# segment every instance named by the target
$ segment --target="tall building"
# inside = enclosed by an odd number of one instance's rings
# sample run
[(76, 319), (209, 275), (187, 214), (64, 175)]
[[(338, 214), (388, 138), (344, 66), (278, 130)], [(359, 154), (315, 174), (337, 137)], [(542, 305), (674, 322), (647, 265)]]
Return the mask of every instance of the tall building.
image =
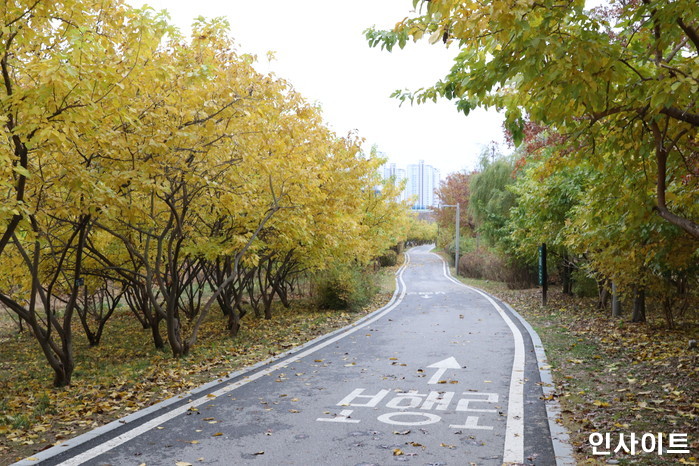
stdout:
[[(395, 163), (388, 163), (383, 165), (383, 171), (382, 175), (384, 179), (393, 179), (396, 184), (401, 183), (406, 177), (406, 170), (402, 168), (398, 168)], [(405, 187), (397, 198), (398, 201), (404, 201), (408, 199), (407, 192), (407, 187)]]
[(415, 199), (413, 209), (419, 210), (437, 206), (438, 199), (434, 192), (439, 186), (440, 177), (439, 170), (430, 165), (425, 165), (424, 160), (420, 160), (418, 164), (411, 164), (407, 166), (407, 176), (408, 180), (406, 189), (408, 198)]
[(409, 164), (406, 169), (400, 168), (394, 163), (387, 163), (383, 165), (380, 172), (384, 179), (393, 179), (397, 183), (407, 179), (405, 187), (401, 193), (397, 200), (404, 201), (409, 200), (413, 201), (413, 210), (425, 210), (438, 205), (438, 199), (434, 191), (439, 187), (440, 178), (440, 174), (439, 170), (432, 166), (424, 163), (424, 160), (420, 160), (418, 164)]

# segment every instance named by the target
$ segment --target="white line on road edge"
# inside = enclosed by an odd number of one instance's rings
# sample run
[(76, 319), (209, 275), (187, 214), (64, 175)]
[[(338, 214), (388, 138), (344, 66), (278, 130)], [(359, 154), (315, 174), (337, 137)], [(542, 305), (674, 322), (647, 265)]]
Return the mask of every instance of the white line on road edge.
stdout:
[[(403, 280), (403, 274), (410, 262), (410, 257), (407, 251), (404, 255), (405, 261), (396, 273), (397, 287), (390, 301), (382, 308), (349, 326), (309, 342), (300, 347), (258, 364), (253, 367), (259, 367), (291, 354), (298, 353), (293, 356), (213, 392), (209, 393), (170, 411), (84, 452), (60, 463), (59, 466), (78, 466), (170, 420), (187, 412), (190, 408), (199, 406), (286, 366), (303, 358), (316, 351), (326, 347), (347, 336), (375, 322), (396, 308), (404, 299), (406, 292), (406, 286)], [(14, 465), (28, 465), (37, 464), (37, 460), (43, 461), (66, 451), (59, 445), (33, 456), (34, 460), (22, 460)], [(70, 441), (73, 448), (96, 437), (89, 432)], [(114, 421), (112, 429), (120, 426), (119, 421)], [(314, 345), (306, 350), (302, 348)], [(321, 343), (315, 344), (318, 339)], [(183, 397), (179, 396), (176, 401)], [(83, 436), (87, 437), (81, 440)]]
[(577, 464), (574, 458), (567, 430), (560, 424), (556, 420), (561, 417), (561, 410), (560, 405), (553, 395), (555, 392), (555, 388), (543, 345), (540, 338), (537, 333), (525, 319), (514, 309), (508, 303), (502, 302), (507, 308), (520, 322), (525, 328), (530, 335), (534, 347), (538, 365), (539, 372), (542, 384), (542, 390), (545, 400), (545, 407), (557, 466), (573, 466)]
[(501, 307), (492, 298), (482, 291), (464, 284), (451, 276), (446, 263), (441, 256), (435, 254), (443, 263), (444, 276), (454, 283), (460, 285), (478, 293), (487, 299), (498, 312), (510, 329), (514, 338), (514, 355), (509, 390), (506, 428), (503, 460), (504, 464), (513, 463), (517, 464), (524, 463), (524, 434), (523, 430), (524, 412), (523, 400), (524, 396), (524, 374), (525, 358), (523, 337), (519, 329)]

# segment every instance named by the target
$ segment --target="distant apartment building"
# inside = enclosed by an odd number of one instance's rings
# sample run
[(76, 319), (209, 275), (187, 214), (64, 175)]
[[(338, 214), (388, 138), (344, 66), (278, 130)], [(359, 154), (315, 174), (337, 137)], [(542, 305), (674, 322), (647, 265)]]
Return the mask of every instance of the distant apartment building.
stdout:
[(428, 209), (438, 204), (438, 199), (434, 191), (439, 187), (440, 177), (439, 170), (432, 166), (425, 164), (423, 160), (419, 160), (418, 164), (411, 164), (407, 166), (407, 175), (408, 181), (406, 189), (408, 198), (416, 199), (412, 208), (418, 210)]
[[(397, 185), (403, 181), (406, 177), (406, 170), (402, 168), (398, 168), (395, 163), (387, 163), (382, 166), (383, 171), (382, 175), (384, 179), (393, 179), (396, 184)], [(404, 201), (408, 199), (406, 187), (401, 192), (397, 199), (399, 201)]]
[(394, 163), (387, 163), (382, 168), (382, 174), (384, 179), (393, 179), (398, 183), (407, 178), (406, 186), (400, 196), (400, 201), (409, 200), (413, 200), (413, 209), (418, 210), (428, 209), (439, 204), (435, 191), (439, 186), (440, 176), (439, 170), (430, 165), (424, 163), (424, 160), (420, 160), (417, 164), (409, 164), (406, 169), (400, 168)]

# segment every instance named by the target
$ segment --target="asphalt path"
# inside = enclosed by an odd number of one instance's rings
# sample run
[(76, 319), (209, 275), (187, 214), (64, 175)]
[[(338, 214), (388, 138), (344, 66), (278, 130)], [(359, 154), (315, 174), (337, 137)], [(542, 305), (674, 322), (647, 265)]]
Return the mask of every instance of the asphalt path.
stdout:
[(406, 263), (397, 274), (397, 289), (390, 304), (357, 323), (277, 358), (136, 414), (36, 456), (42, 464), (141, 465), (210, 464), (247, 465), (382, 465), (402, 462), (419, 465), (569, 464), (562, 432), (558, 431), (545, 395), (547, 380), (541, 381), (541, 349), (536, 347), (537, 336), (509, 307), (483, 292), (460, 284), (450, 277), (444, 262), (426, 246), (411, 249), (406, 255)]

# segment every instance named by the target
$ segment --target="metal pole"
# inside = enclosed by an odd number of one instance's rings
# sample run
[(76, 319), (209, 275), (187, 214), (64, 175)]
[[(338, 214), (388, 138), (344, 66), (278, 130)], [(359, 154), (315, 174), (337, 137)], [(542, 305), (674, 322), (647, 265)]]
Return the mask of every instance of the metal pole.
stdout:
[(456, 222), (455, 243), (455, 272), (458, 277), (459, 273), (459, 263), (460, 241), (460, 205), (458, 202), (456, 205), (456, 219), (455, 224)]

